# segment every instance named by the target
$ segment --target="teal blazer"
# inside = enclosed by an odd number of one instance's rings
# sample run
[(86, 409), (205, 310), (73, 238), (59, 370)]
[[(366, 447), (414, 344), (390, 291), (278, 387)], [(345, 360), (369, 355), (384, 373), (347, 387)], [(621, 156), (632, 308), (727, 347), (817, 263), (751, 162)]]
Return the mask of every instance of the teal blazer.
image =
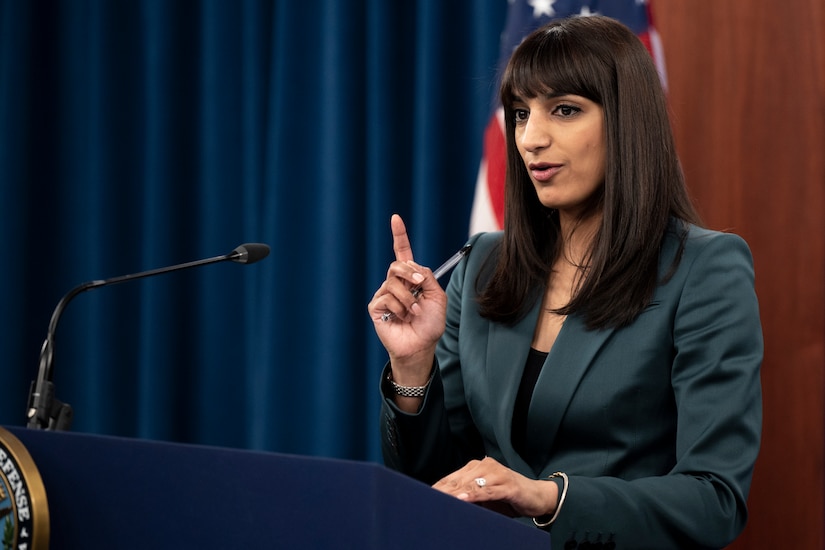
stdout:
[[(474, 459), (488, 456), (535, 480), (561, 470), (569, 475), (569, 488), (562, 510), (550, 530), (554, 548), (575, 548), (574, 542), (612, 542), (616, 548), (722, 548), (743, 530), (747, 515), (746, 502), (761, 435), (761, 395), (760, 374), (763, 346), (751, 253), (741, 237), (689, 226), (678, 268), (656, 291), (649, 306), (631, 325), (618, 329), (588, 330), (579, 316), (568, 316), (540, 374), (528, 413), (528, 461), (512, 447), (511, 427), (514, 404), (541, 306), (539, 297), (528, 316), (512, 327), (488, 321), (478, 315), (476, 278), (503, 235), (493, 232), (474, 236), (472, 252), (453, 272), (448, 287), (447, 328), (436, 350), (437, 369), (418, 414), (405, 414), (395, 406), (382, 375), (383, 407), (381, 417), (382, 449), (386, 465), (430, 484)], [(659, 265), (662, 276), (669, 273), (681, 240), (674, 222), (664, 241)]]

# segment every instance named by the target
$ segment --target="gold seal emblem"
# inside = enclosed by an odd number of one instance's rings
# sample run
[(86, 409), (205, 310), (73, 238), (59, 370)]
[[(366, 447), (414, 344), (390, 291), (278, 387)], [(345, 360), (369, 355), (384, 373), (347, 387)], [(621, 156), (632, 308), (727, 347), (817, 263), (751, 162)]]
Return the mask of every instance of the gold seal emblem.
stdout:
[(45, 490), (39, 472), (25, 447), (13, 434), (0, 427), (0, 538), (3, 550), (34, 550), (47, 549), (49, 545), (49, 513)]

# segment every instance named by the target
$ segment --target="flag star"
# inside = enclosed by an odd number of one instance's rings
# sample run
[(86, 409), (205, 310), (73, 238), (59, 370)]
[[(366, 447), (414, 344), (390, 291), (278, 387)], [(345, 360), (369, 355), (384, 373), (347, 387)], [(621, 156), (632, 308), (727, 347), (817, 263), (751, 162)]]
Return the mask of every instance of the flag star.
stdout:
[(595, 12), (591, 12), (589, 6), (584, 5), (581, 9), (579, 15), (585, 17), (596, 15), (600, 12), (597, 11)]
[(527, 4), (533, 8), (533, 17), (538, 18), (544, 15), (552, 18), (555, 14), (553, 7), (555, 0), (527, 0)]

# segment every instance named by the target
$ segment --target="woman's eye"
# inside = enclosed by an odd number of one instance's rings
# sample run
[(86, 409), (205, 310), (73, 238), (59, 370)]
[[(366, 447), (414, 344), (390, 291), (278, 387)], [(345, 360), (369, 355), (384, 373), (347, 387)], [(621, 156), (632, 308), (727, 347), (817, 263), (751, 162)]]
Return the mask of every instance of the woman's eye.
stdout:
[(518, 123), (526, 121), (528, 117), (528, 111), (525, 109), (515, 109), (513, 112), (513, 118), (516, 123)]
[(560, 104), (553, 109), (553, 114), (557, 114), (563, 117), (569, 117), (574, 115), (581, 111), (581, 109), (577, 107), (570, 105), (564, 104)]

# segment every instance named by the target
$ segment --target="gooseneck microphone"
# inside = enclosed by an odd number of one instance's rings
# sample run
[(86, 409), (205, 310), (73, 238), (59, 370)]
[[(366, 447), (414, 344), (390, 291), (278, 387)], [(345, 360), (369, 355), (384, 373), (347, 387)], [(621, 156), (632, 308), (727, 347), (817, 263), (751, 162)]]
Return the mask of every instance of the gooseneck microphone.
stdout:
[(224, 255), (112, 278), (87, 282), (79, 285), (68, 292), (58, 303), (52, 315), (46, 338), (42, 346), (37, 379), (32, 382), (28, 401), (27, 428), (50, 430), (66, 430), (70, 429), (73, 413), (71, 406), (58, 400), (54, 395), (53, 370), (55, 338), (56, 330), (61, 314), (72, 299), (79, 294), (92, 289), (116, 284), (132, 280), (224, 261), (231, 261), (243, 264), (252, 264), (265, 258), (270, 252), (269, 246), (261, 243), (247, 243), (237, 247), (231, 252)]

